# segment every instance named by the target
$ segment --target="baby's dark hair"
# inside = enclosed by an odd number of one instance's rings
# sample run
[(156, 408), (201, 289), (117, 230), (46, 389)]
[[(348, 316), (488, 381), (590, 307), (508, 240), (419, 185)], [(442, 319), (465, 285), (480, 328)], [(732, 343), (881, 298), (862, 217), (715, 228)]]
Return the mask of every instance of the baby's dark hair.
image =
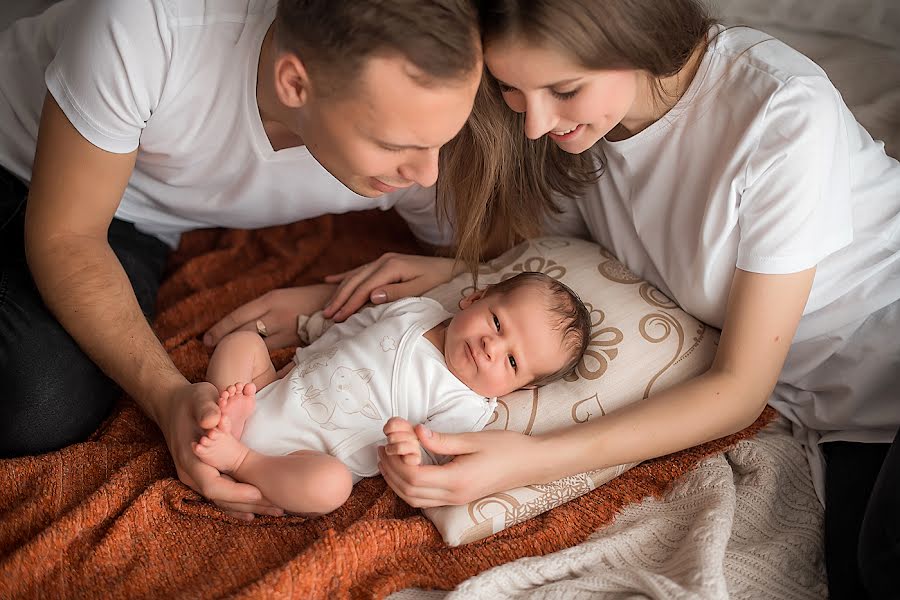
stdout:
[(562, 330), (562, 345), (569, 353), (568, 359), (562, 367), (555, 372), (540, 376), (529, 385), (541, 386), (566, 377), (574, 371), (586, 351), (591, 335), (591, 322), (589, 312), (581, 299), (571, 288), (557, 280), (541, 272), (526, 271), (487, 287), (485, 295), (502, 294), (528, 286), (534, 286), (543, 290), (547, 297), (547, 308), (556, 321), (551, 326), (556, 330)]

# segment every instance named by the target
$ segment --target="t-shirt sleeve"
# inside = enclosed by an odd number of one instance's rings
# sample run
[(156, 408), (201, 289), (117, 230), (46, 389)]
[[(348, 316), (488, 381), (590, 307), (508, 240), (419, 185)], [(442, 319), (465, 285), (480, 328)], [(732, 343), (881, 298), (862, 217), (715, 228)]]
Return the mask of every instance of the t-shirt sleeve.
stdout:
[(451, 224), (445, 219), (440, 222), (437, 215), (435, 186), (424, 188), (416, 184), (406, 189), (393, 193), (394, 207), (409, 226), (413, 234), (420, 240), (433, 246), (442, 247), (450, 247), (453, 242), (453, 232)]
[(760, 124), (759, 144), (747, 163), (745, 188), (741, 192), (738, 213), (740, 233), (737, 267), (746, 271), (774, 274), (798, 272), (813, 267), (825, 257), (849, 244), (853, 235), (848, 142), (840, 95), (824, 76), (794, 77), (774, 94)]
[(73, 10), (59, 49), (45, 72), (45, 81), (48, 89), (74, 127), (90, 142), (101, 149), (115, 153), (129, 153), (138, 146), (141, 132), (158, 104), (168, 77), (173, 44), (163, 3), (151, 0), (86, 0), (81, 3), (80, 10)]

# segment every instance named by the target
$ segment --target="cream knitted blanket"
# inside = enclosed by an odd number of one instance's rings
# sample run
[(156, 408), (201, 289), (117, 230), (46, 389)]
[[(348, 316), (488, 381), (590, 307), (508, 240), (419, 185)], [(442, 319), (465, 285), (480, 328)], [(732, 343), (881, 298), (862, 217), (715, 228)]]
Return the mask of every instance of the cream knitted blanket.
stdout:
[(523, 559), (494, 568), (464, 582), (452, 594), (407, 590), (391, 598), (462, 600), (520, 598), (548, 600), (649, 598), (662, 600), (681, 599), (761, 598), (776, 600), (820, 599), (827, 597), (822, 548), (823, 510), (815, 495), (805, 453), (783, 420), (778, 420), (754, 438), (740, 442), (733, 450), (708, 459), (682, 478), (662, 500), (650, 498), (625, 509), (610, 526), (598, 531), (582, 544), (547, 556)]

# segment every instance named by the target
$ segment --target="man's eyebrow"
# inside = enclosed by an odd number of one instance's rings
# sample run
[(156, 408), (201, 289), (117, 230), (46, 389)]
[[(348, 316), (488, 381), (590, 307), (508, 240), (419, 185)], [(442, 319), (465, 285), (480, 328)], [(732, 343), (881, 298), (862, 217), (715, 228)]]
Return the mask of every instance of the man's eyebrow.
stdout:
[[(568, 79), (559, 81), (551, 84), (547, 84), (539, 87), (543, 89), (551, 89), (556, 87), (565, 86), (573, 83), (581, 79), (581, 77), (576, 77)], [(504, 87), (512, 88), (516, 87), (508, 84), (497, 78), (495, 78), (500, 85)]]
[(408, 149), (417, 150), (430, 150), (430, 147), (410, 144), (396, 144), (376, 138), (371, 138), (379, 145), (393, 149), (397, 149), (404, 150)]

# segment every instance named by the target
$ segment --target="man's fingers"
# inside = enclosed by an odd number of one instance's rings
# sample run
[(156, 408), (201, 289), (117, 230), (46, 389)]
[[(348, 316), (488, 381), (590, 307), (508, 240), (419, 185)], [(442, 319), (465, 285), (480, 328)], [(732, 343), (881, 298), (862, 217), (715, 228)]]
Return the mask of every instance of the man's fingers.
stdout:
[(249, 522), (254, 520), (255, 516), (252, 512), (242, 512), (226, 510), (224, 511), (227, 515), (240, 520)]
[(196, 425), (203, 430), (213, 429), (218, 424), (220, 416), (220, 410), (218, 405), (219, 391), (210, 383), (200, 383), (205, 387), (204, 398), (200, 401), (196, 401), (192, 404), (191, 408)]
[[(280, 331), (270, 335), (264, 339), (264, 343), (269, 350), (273, 350), (298, 345), (299, 341), (295, 322), (295, 328), (293, 329)], [(251, 328), (255, 331), (255, 325)]]
[(227, 334), (240, 329), (251, 329), (255, 331), (255, 322), (266, 314), (267, 310), (261, 301), (261, 297), (239, 307), (224, 317), (210, 328), (204, 336), (203, 341), (206, 346), (214, 346)]
[(254, 486), (222, 477), (216, 469), (198, 461), (198, 465), (195, 477), (199, 493), (208, 499), (218, 504), (225, 503), (255, 505), (261, 502), (263, 498), (261, 492)]
[(215, 504), (227, 512), (233, 513), (256, 514), (262, 514), (272, 516), (283, 516), (284, 512), (281, 508), (274, 506), (264, 500), (259, 503), (250, 504), (244, 503), (216, 502)]

